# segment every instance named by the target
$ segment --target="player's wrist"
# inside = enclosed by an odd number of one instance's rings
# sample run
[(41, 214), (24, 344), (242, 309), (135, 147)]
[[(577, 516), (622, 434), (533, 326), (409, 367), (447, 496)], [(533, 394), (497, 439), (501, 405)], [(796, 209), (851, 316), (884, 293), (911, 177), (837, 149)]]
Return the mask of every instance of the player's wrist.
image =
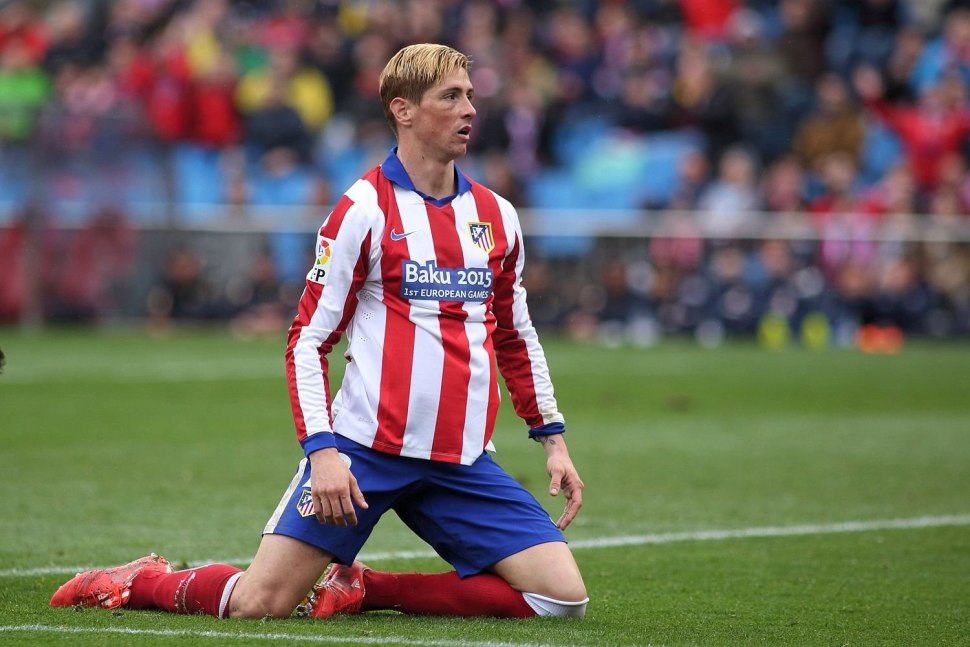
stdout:
[(565, 431), (564, 423), (560, 422), (553, 422), (529, 429), (529, 437), (538, 442), (543, 438), (559, 435), (562, 435)]
[(336, 449), (336, 441), (334, 432), (320, 432), (307, 436), (301, 443), (304, 453), (308, 458), (315, 452), (326, 449)]

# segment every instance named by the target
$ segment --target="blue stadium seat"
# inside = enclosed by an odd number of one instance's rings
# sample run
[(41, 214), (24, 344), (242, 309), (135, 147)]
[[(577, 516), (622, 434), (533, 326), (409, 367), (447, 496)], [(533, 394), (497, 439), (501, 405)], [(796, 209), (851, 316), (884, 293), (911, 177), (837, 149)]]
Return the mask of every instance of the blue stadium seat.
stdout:
[(874, 121), (867, 129), (861, 154), (860, 165), (860, 173), (864, 184), (871, 184), (883, 177), (887, 171), (899, 162), (903, 156), (903, 151), (901, 141), (897, 135), (885, 125)]
[(172, 168), (175, 187), (175, 202), (181, 204), (214, 204), (221, 203), (223, 199), (223, 179), (219, 164), (220, 150), (205, 148), (186, 143), (175, 145), (172, 150)]

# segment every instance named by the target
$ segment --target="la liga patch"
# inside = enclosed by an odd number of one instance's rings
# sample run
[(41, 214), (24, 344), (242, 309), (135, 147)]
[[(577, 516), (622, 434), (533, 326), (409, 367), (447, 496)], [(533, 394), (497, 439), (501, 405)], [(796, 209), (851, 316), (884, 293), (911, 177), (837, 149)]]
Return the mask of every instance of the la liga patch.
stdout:
[(313, 282), (322, 285), (326, 285), (330, 270), (331, 260), (335, 243), (335, 240), (321, 236), (318, 240), (316, 249), (314, 266), (310, 270), (307, 275), (307, 281)]

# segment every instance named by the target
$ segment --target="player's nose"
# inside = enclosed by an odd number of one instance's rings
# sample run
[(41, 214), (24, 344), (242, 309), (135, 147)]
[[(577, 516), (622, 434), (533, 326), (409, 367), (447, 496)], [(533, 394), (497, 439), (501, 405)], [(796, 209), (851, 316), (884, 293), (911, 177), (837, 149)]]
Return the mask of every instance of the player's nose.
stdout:
[(463, 101), (462, 106), (462, 117), (472, 118), (478, 113), (474, 106), (471, 100), (466, 96)]

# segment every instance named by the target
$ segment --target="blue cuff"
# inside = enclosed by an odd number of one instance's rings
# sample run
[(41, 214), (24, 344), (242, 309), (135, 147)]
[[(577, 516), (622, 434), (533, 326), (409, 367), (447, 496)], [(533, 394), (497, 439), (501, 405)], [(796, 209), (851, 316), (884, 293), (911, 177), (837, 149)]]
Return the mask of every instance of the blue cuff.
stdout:
[(335, 436), (333, 432), (319, 432), (309, 436), (300, 442), (306, 456), (318, 450), (336, 447)]
[(529, 436), (531, 439), (535, 439), (539, 437), (561, 434), (565, 432), (565, 428), (564, 423), (556, 422), (529, 429)]

